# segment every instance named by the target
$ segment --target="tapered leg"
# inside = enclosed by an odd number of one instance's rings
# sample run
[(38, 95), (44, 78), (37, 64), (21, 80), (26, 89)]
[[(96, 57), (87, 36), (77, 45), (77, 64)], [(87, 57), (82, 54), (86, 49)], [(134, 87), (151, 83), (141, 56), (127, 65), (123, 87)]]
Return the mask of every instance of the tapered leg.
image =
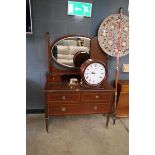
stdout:
[(45, 117), (46, 128), (46, 132), (48, 132), (48, 116), (47, 118)]
[(46, 128), (46, 132), (48, 132), (48, 124), (49, 122), (48, 121), (49, 117), (48, 112), (48, 108), (47, 97), (47, 93), (45, 93), (45, 120)]
[(116, 116), (115, 115), (112, 117), (113, 121), (113, 125), (115, 125)]
[(107, 114), (106, 127), (107, 129), (108, 126), (110, 115), (111, 114)]

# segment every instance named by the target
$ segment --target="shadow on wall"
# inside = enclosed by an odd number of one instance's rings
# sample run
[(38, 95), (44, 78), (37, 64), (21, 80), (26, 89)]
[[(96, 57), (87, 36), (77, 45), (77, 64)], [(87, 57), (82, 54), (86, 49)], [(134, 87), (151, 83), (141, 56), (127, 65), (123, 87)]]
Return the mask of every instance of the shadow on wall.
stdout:
[(34, 109), (38, 109), (39, 106), (39, 109), (44, 109), (44, 93), (43, 89), (44, 89), (40, 83), (38, 83), (35, 81), (34, 81), (27, 79), (26, 82), (26, 96), (27, 110), (32, 109), (30, 110)]

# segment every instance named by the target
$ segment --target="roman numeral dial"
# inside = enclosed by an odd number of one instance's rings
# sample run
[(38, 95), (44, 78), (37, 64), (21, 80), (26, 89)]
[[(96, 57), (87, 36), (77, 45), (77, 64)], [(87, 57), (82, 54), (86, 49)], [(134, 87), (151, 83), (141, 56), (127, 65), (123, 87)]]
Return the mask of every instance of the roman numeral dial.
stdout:
[(101, 62), (97, 60), (88, 59), (88, 60), (84, 62), (84, 63), (81, 67), (80, 69), (82, 70), (82, 75), (84, 76), (82, 76), (84, 80), (86, 83), (87, 84), (91, 86), (96, 86), (102, 83), (105, 79), (107, 75), (106, 65), (105, 67), (104, 63)]

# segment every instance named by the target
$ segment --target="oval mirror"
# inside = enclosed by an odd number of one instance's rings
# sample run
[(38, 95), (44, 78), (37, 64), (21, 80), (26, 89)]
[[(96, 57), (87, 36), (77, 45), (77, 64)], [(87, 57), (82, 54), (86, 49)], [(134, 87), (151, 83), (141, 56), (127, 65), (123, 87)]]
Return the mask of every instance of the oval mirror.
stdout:
[(72, 36), (70, 37), (66, 37), (59, 40), (55, 42), (51, 49), (51, 53), (52, 57), (56, 62), (64, 67), (71, 68), (75, 68), (74, 62), (73, 59), (75, 54), (80, 51), (87, 52), (89, 55), (90, 47), (90, 38), (86, 37), (78, 36)]

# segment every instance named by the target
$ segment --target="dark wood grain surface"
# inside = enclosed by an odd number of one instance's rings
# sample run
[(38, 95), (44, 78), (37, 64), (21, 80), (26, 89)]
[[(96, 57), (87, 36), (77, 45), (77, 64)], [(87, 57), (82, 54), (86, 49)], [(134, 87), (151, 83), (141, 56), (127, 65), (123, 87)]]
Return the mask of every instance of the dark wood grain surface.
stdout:
[(118, 100), (117, 107), (116, 116), (119, 117), (129, 117), (129, 80), (119, 80), (118, 83), (118, 97), (117, 102)]

